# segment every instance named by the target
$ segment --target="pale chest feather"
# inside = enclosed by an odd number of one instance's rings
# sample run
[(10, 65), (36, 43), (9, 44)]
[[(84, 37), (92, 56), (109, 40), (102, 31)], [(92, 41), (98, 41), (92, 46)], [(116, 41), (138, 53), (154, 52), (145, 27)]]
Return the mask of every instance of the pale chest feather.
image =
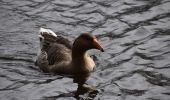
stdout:
[(88, 56), (85, 61), (85, 65), (87, 70), (91, 72), (91, 70), (92, 72), (95, 66), (95, 64), (92, 58)]

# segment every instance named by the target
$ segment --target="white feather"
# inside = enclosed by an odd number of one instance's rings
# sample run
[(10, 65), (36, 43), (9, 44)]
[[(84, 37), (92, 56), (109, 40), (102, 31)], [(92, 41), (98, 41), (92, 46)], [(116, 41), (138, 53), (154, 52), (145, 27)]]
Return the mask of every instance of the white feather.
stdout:
[(47, 33), (53, 36), (57, 37), (57, 36), (52, 30), (43, 28), (40, 28), (40, 32), (39, 30), (40, 34), (40, 35), (44, 33)]

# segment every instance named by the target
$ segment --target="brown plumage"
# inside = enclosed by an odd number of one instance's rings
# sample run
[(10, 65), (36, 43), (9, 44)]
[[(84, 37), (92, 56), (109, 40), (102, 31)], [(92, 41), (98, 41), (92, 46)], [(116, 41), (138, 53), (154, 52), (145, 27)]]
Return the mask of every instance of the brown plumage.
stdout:
[(57, 73), (68, 74), (87, 73), (91, 72), (95, 66), (95, 64), (92, 58), (88, 55), (86, 51), (92, 49), (98, 49), (102, 51), (102, 52), (104, 51), (97, 41), (97, 39), (92, 35), (88, 33), (81, 34), (80, 36), (76, 38), (73, 44), (67, 39), (61, 36), (58, 36), (50, 30), (46, 29), (41, 29), (40, 32), (40, 34), (41, 52), (37, 57), (36, 64), (39, 68), (45, 72)]

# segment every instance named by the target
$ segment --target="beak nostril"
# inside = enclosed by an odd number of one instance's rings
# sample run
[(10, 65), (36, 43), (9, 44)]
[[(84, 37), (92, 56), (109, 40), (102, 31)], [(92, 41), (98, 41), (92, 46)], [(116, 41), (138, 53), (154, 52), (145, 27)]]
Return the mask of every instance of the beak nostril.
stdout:
[(104, 52), (104, 50), (99, 43), (95, 37), (93, 40), (93, 44), (94, 48), (95, 48), (101, 51), (102, 52)]

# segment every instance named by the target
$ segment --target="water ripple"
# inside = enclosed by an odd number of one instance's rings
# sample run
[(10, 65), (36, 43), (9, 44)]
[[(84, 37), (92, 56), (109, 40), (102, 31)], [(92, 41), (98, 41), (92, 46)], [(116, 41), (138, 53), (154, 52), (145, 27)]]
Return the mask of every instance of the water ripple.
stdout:
[[(0, 99), (5, 100), (33, 100), (38, 99), (43, 100), (67, 99), (107, 100), (169, 100), (170, 96), (170, 73), (169, 75), (170, 67), (170, 27), (170, 13), (169, 0), (91, 0), (14, 0), (16, 1), (9, 0), (0, 0), (0, 44)], [(102, 54), (97, 51), (90, 51), (97, 65), (96, 69), (90, 76), (87, 83), (96, 87), (97, 91), (83, 94), (78, 94), (78, 92), (82, 91), (73, 81), (72, 76), (54, 75), (43, 73), (34, 65), (34, 59), (39, 48), (39, 43), (37, 34), (40, 27), (46, 27), (66, 36), (70, 36), (71, 41), (81, 33), (86, 32), (92, 32), (99, 40), (106, 51)]]

